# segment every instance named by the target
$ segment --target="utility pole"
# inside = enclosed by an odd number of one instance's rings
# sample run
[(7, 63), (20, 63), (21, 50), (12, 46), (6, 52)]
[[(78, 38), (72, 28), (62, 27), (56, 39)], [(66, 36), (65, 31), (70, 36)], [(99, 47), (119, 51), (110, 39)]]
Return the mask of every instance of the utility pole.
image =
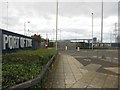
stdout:
[(58, 27), (58, 0), (57, 0), (56, 5), (56, 50), (58, 50), (57, 43), (58, 45), (57, 39)]
[(102, 1), (102, 5), (101, 18), (101, 43), (103, 43), (103, 0)]

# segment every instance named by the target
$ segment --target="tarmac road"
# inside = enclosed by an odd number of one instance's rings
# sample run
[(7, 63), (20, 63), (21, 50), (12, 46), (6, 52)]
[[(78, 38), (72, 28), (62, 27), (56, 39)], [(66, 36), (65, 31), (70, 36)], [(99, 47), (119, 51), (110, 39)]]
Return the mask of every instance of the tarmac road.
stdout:
[(72, 56), (77, 57), (89, 57), (93, 58), (91, 57), (102, 58), (100, 57), (105, 56), (105, 58), (106, 58), (112, 61), (118, 61), (118, 55), (119, 57), (118, 52), (117, 48), (116, 50), (102, 49), (103, 50), (99, 49), (93, 50), (88, 49), (90, 50), (83, 49), (85, 50), (81, 49), (79, 50), (81, 51), (73, 50), (69, 50), (65, 51), (64, 49), (64, 51), (60, 51), (60, 53), (65, 53)]
[[(118, 50), (82, 50), (82, 49), (79, 51), (74, 50), (60, 51), (60, 53), (65, 54), (71, 55), (72, 56), (76, 58), (79, 62), (85, 66), (86, 66), (92, 63), (92, 64), (96, 64), (103, 65), (96, 71), (103, 73), (107, 73), (115, 75), (117, 75), (117, 73), (103, 69), (105, 68), (114, 67), (118, 67)], [(102, 60), (102, 56), (105, 56), (104, 60), (103, 58)], [(113, 63), (114, 62), (116, 63)]]

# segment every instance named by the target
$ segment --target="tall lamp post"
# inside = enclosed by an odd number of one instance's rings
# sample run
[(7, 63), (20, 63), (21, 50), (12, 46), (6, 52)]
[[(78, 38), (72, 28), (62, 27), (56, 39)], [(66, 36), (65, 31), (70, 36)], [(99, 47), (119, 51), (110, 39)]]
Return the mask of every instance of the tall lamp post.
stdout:
[(62, 30), (58, 29), (60, 33), (60, 39), (59, 39), (61, 42), (61, 31)]
[(58, 0), (57, 0), (56, 7), (56, 51), (58, 49), (57, 44), (58, 44), (57, 39), (57, 35), (58, 31), (57, 33), (58, 29)]
[(101, 14), (101, 43), (103, 43), (103, 0), (102, 1), (102, 7), (101, 11), (102, 9)]
[(30, 29), (28, 29), (28, 37), (30, 34)]
[(53, 42), (54, 40), (54, 28), (53, 30)]
[(61, 30), (59, 28), (60, 32), (60, 49), (62, 49), (62, 45), (61, 38)]
[(26, 33), (25, 34), (26, 29), (26, 23), (30, 23), (30, 21), (28, 21), (26, 22), (25, 20), (24, 25), (24, 36)]
[(92, 14), (92, 51), (93, 49), (93, 12)]

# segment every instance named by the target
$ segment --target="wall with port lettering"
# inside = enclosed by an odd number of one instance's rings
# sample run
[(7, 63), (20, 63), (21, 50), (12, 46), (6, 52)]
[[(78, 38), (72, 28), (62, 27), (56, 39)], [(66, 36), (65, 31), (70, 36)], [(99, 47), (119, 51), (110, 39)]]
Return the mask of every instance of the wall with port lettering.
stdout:
[(0, 35), (2, 35), (1, 38), (1, 42), (3, 43), (0, 43), (2, 48), (2, 51), (3, 53), (6, 52), (4, 53), (9, 52), (13, 52), (17, 50), (24, 50), (28, 49), (26, 50), (32, 49), (36, 48), (35, 47), (34, 41), (35, 42), (33, 38), (19, 34), (12, 32), (6, 30), (0, 29), (1, 33), (0, 31), (1, 34)]

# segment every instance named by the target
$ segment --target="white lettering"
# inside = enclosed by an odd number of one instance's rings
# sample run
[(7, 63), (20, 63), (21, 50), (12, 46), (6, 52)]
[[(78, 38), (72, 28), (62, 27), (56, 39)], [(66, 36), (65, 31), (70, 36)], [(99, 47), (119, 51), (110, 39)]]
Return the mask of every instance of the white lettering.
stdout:
[(19, 37), (16, 37), (17, 42), (16, 43), (16, 48), (19, 48)]
[(20, 47), (23, 48), (25, 47), (25, 38), (22, 38), (21, 36), (20, 41)]
[(32, 39), (27, 39), (26, 37), (26, 47), (32, 47)]
[(14, 48), (19, 48), (19, 37), (15, 37), (14, 35)]
[(3, 37), (3, 49), (6, 49), (6, 45), (8, 42), (8, 36), (4, 34)]
[(7, 49), (7, 48), (11, 49), (20, 48), (28, 47), (32, 47), (32, 39), (20, 37), (18, 37), (10, 35), (3, 34), (3, 50)]
[(10, 34), (8, 38), (9, 38), (9, 40), (8, 45), (11, 50), (13, 47), (13, 38)]

